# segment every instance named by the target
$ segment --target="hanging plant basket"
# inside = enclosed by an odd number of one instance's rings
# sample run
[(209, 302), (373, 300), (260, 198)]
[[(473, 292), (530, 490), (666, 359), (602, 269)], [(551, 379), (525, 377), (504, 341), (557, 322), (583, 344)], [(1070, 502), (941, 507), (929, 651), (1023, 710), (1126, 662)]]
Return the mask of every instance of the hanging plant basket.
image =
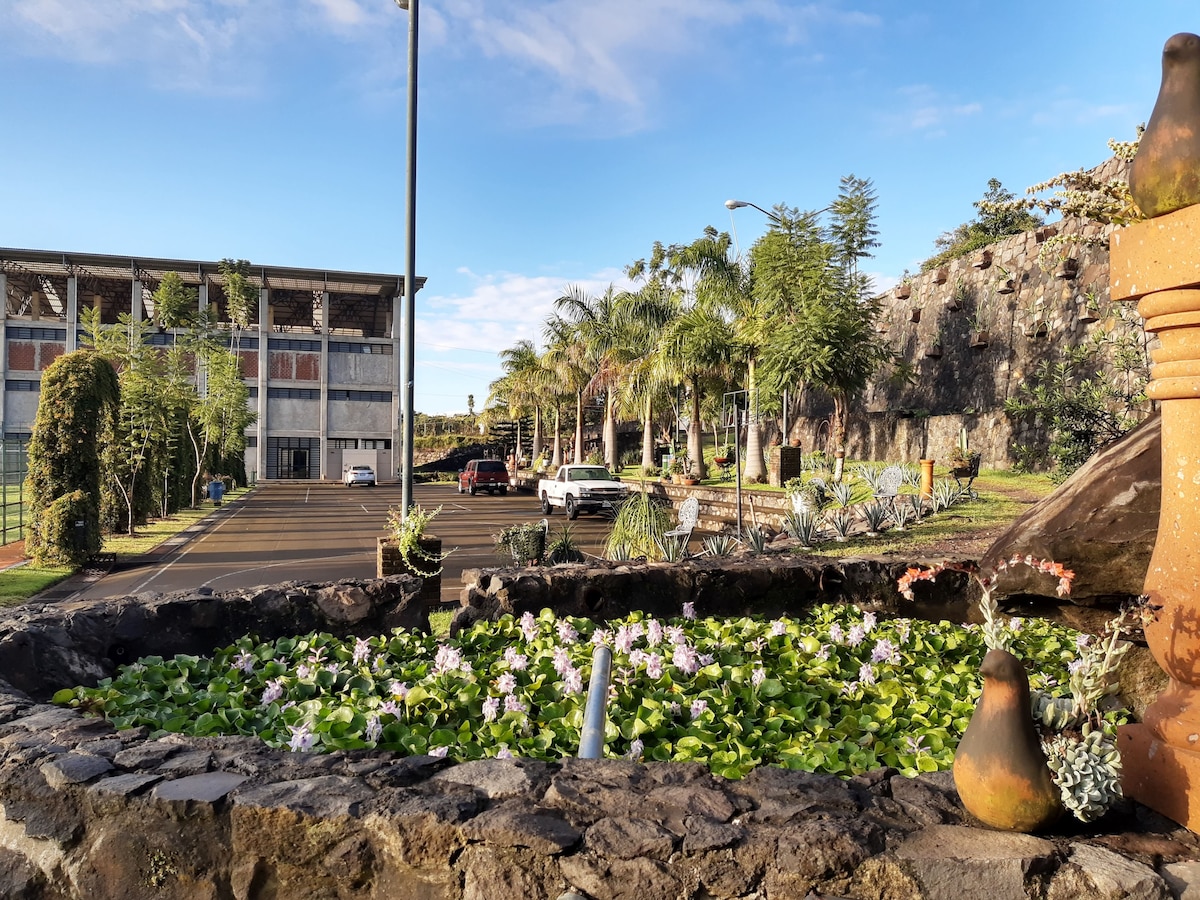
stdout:
[(1033, 338), (1043, 338), (1048, 336), (1049, 332), (1049, 325), (1044, 321), (1036, 321), (1030, 323), (1025, 330), (1026, 337)]
[(917, 307), (911, 308), (910, 317), (910, 322), (915, 323), (919, 323), (921, 319), (921, 308)]

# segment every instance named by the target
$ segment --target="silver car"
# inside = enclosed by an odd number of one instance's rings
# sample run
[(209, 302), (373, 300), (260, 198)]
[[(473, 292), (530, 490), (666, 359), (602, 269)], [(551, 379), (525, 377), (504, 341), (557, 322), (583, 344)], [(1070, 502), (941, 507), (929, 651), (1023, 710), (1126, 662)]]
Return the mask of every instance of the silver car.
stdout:
[(345, 486), (350, 487), (358, 484), (370, 486), (376, 486), (376, 478), (374, 470), (370, 465), (352, 465), (345, 470), (344, 477), (344, 482)]

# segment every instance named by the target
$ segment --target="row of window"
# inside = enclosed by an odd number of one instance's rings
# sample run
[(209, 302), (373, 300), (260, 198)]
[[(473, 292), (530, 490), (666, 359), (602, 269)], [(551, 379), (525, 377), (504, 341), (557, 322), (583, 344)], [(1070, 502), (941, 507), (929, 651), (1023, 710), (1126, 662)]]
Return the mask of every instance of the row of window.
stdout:
[[(392, 391), (329, 390), (329, 399), (335, 401), (364, 402), (392, 402)], [(320, 400), (320, 390), (307, 388), (269, 387), (268, 392), (268, 399)], [(5, 390), (12, 392), (40, 392), (40, 381), (6, 379), (4, 383)], [(257, 398), (259, 394), (258, 386), (248, 386), (249, 398)]]
[[(67, 332), (65, 328), (8, 325), (5, 331), (8, 340), (66, 341)], [(392, 344), (366, 344), (344, 341), (329, 341), (329, 352), (383, 355), (393, 355)], [(308, 352), (321, 352), (321, 342), (314, 340), (282, 338), (269, 338), (268, 349)], [(175, 335), (168, 332), (154, 332), (146, 336), (146, 344), (158, 346), (171, 345), (175, 340)], [(253, 350), (259, 347), (259, 337), (241, 336), (237, 342), (240, 350)], [(84, 333), (81, 328), (78, 333), (80, 341), (84, 340)], [(229, 346), (233, 347), (234, 337), (230, 335)]]

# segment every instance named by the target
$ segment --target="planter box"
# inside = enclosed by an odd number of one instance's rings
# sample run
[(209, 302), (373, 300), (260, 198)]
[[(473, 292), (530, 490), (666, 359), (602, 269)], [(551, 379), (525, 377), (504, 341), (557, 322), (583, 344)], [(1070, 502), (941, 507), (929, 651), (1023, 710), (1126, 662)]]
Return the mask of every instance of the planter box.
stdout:
[(913, 323), (919, 323), (921, 318), (921, 308), (912, 308), (910, 315), (910, 321)]
[(909, 284), (901, 284), (895, 288), (895, 296), (899, 299), (906, 299), (910, 297), (912, 292), (911, 285)]
[(987, 348), (989, 341), (989, 334), (987, 330), (981, 330), (972, 334), (970, 341), (970, 347), (978, 349)]
[(1064, 279), (1074, 279), (1078, 273), (1078, 262), (1075, 258), (1067, 258), (1062, 260), (1054, 273), (1056, 277)]
[(934, 283), (939, 284), (945, 283), (948, 279), (948, 267), (941, 267), (934, 272)]
[(981, 250), (975, 257), (972, 266), (978, 269), (987, 269), (992, 263), (992, 250)]
[(939, 344), (935, 344), (927, 349), (925, 352), (925, 356), (929, 358), (940, 358), (942, 355), (942, 346)]
[[(421, 599), (430, 604), (441, 603), (441, 571), (434, 575), (429, 575), (414, 570), (407, 565), (400, 553), (397, 543), (389, 538), (379, 537), (377, 549), (377, 577), (382, 578), (393, 575), (409, 574), (422, 579)], [(442, 540), (434, 535), (427, 535), (418, 541), (421, 551), (439, 558), (442, 552)]]

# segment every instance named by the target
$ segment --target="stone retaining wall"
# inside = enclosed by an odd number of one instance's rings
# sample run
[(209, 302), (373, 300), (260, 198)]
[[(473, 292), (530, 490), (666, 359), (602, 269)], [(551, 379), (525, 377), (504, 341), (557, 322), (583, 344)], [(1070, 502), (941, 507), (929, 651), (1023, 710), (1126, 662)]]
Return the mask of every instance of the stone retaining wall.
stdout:
[(864, 900), (940, 898), (1169, 898), (1196, 877), (1200, 846), (1194, 837), (1135, 807), (1111, 815), (1088, 834), (1065, 828), (1045, 837), (1000, 834), (968, 826), (947, 772), (909, 780), (882, 769), (849, 780), (764, 767), (741, 781), (726, 781), (693, 764), (642, 764), (618, 760), (491, 760), (467, 763), (373, 752), (341, 752), (321, 756), (273, 750), (251, 738), (149, 738), (145, 728), (115, 732), (106, 722), (30, 698), (111, 672), (115, 659), (150, 653), (204, 652), (250, 631), (267, 637), (317, 628), (360, 635), (403, 623), (424, 609), (410, 579), (388, 579), (383, 583), (296, 584), (233, 594), (157, 595), (22, 609), (0, 627), (0, 741), (0, 896), (14, 900), (213, 898), (373, 898), (403, 900), (530, 900), (537, 898), (798, 900), (812, 891)]

